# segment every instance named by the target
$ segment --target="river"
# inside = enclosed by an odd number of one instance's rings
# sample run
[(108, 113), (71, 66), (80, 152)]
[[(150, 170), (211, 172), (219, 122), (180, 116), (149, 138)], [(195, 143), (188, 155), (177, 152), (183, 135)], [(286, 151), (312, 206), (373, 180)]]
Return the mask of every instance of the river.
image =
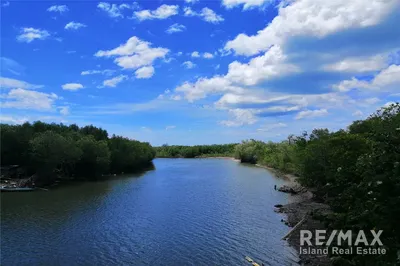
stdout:
[(265, 265), (292, 265), (295, 252), (281, 239), (290, 229), (281, 222), (283, 216), (273, 211), (273, 205), (288, 202), (288, 195), (274, 190), (274, 185), (280, 185), (286, 182), (275, 177), (265, 169), (244, 165), (230, 159), (154, 159), (155, 169), (141, 174), (122, 176), (96, 182), (84, 182), (61, 186), (52, 190), (14, 193), (1, 193), (1, 265), (163, 265), (252, 265), (243, 259), (248, 256)]

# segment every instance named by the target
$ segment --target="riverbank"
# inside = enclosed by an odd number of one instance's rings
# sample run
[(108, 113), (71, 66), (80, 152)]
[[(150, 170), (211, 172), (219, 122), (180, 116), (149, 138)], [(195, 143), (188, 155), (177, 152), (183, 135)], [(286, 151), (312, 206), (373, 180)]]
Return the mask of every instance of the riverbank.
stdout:
[(308, 230), (313, 231), (321, 229), (327, 229), (321, 221), (316, 219), (317, 216), (325, 216), (331, 213), (330, 207), (326, 204), (318, 202), (316, 200), (313, 193), (308, 189), (299, 184), (298, 177), (292, 174), (287, 174), (273, 168), (264, 165), (254, 164), (258, 167), (264, 168), (273, 173), (277, 176), (286, 180), (288, 184), (277, 189), (284, 193), (290, 193), (289, 199), (290, 203), (283, 205), (276, 205), (276, 212), (285, 214), (287, 218), (285, 222), (288, 226), (292, 228), (286, 240), (297, 252), (299, 256), (301, 265), (316, 266), (330, 266), (332, 263), (328, 255), (320, 255), (302, 254), (300, 251), (300, 230)]

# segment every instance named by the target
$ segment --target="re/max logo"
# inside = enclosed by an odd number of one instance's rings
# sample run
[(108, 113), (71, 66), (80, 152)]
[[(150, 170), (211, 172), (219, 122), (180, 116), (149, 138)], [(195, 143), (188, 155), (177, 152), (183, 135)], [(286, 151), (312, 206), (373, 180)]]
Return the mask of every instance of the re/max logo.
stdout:
[[(300, 230), (300, 246), (313, 246), (313, 241), (315, 246), (321, 246), (323, 245), (330, 246), (335, 239), (337, 241), (333, 244), (341, 246), (342, 244), (347, 242), (347, 246), (358, 246), (359, 244), (363, 244), (366, 246), (372, 246), (376, 244), (380, 246), (383, 245), (380, 239), (383, 230), (380, 230), (376, 233), (375, 230), (370, 230), (370, 233), (368, 233), (368, 239), (363, 230), (358, 231), (357, 235), (353, 244), (353, 236), (355, 236), (352, 230), (343, 231), (333, 230), (329, 237), (327, 238), (327, 230), (315, 230), (315, 237), (312, 232), (308, 230)], [(368, 241), (369, 238), (372, 241)], [(325, 242), (326, 239), (328, 240)]]

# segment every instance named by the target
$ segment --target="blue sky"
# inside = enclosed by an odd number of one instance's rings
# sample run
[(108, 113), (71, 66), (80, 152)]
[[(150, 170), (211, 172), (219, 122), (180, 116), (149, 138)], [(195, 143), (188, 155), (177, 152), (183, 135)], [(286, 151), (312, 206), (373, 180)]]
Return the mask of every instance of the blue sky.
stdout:
[(159, 145), (166, 143), (187, 145), (236, 142), (250, 138), (275, 141), (284, 139), (290, 134), (323, 127), (335, 130), (346, 127), (351, 121), (364, 118), (379, 108), (400, 99), (400, 27), (400, 2), (396, 0), (281, 0), (224, 0), (218, 1), (184, 0), (178, 1), (99, 2), (95, 1), (1, 1), (1, 122), (14, 124), (39, 120), (59, 123), (84, 125), (91, 124), (102, 127), (113, 133)]

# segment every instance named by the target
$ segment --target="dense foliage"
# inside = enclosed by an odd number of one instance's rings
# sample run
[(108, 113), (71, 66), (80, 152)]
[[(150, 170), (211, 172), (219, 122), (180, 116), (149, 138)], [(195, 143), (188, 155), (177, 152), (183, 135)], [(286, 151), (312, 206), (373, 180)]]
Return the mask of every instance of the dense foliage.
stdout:
[(232, 144), (210, 145), (184, 146), (172, 145), (170, 146), (166, 144), (160, 147), (155, 147), (157, 157), (174, 158), (184, 158), (207, 157), (212, 157), (225, 156), (229, 157), (233, 156), (235, 147), (238, 144)]
[(20, 165), (27, 169), (27, 174), (36, 174), (38, 183), (51, 183), (57, 176), (95, 178), (105, 174), (112, 173), (131, 172), (147, 166), (155, 156), (155, 152), (149, 143), (145, 143), (117, 136), (108, 137), (107, 131), (90, 125), (81, 128), (76, 125), (48, 124), (39, 121), (32, 124), (13, 125), (1, 124), (1, 165)]
[(297, 137), (292, 136), (280, 143), (265, 143), (253, 140), (245, 141), (236, 147), (235, 156), (244, 162), (257, 163), (265, 165), (300, 176), (300, 182), (309, 187), (313, 188), (317, 196), (325, 200), (332, 208), (334, 215), (323, 218), (329, 228), (347, 230), (370, 230), (374, 229), (383, 230), (382, 241), (389, 253), (385, 255), (367, 256), (348, 255), (338, 259), (338, 265), (394, 265), (398, 259), (400, 247), (400, 231), (398, 224), (400, 217), (400, 104), (397, 103), (378, 111), (365, 120), (353, 122), (346, 130), (340, 130), (336, 132), (330, 132), (326, 129), (314, 129), (311, 134), (304, 133)]

